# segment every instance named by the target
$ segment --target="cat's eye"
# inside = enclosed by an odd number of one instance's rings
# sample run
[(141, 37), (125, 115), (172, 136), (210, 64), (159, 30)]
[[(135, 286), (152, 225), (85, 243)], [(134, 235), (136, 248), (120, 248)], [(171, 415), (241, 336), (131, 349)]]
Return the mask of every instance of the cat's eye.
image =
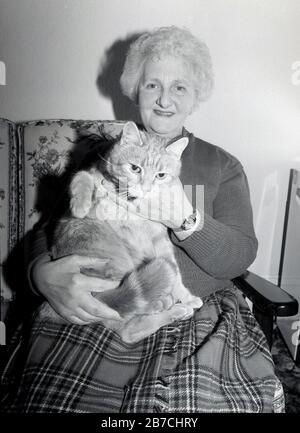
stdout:
[(130, 166), (131, 170), (135, 173), (141, 173), (141, 167), (138, 166), (134, 164), (130, 164)]
[(157, 173), (156, 176), (158, 179), (162, 180), (166, 178), (168, 174), (166, 173)]

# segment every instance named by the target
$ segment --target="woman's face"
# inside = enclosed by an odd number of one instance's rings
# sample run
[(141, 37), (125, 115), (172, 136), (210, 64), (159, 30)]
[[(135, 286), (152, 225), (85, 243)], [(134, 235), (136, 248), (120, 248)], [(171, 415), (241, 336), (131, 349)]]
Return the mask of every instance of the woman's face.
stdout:
[(145, 62), (144, 69), (138, 91), (139, 109), (144, 126), (148, 132), (154, 132), (158, 135), (173, 138), (181, 134), (186, 117), (193, 111), (195, 100), (195, 89), (193, 83), (193, 74), (190, 67), (180, 58), (168, 56), (162, 59), (149, 59)]

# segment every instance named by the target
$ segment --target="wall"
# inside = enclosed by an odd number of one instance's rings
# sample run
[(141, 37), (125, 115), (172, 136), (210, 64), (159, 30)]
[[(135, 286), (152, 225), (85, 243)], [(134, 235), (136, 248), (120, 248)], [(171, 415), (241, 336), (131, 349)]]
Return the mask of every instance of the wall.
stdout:
[(248, 174), (254, 210), (255, 225), (260, 244), (259, 255), (251, 269), (276, 281), (288, 177), (290, 167), (300, 168), (300, 73), (296, 77), (300, 53), (300, 2), (296, 0), (78, 0), (0, 0), (0, 60), (6, 63), (6, 86), (0, 86), (0, 116), (16, 120), (44, 118), (99, 118), (106, 119), (132, 117), (134, 106), (129, 107), (124, 99), (118, 99), (118, 86), (111, 86), (111, 79), (117, 79), (117, 65), (111, 64), (101, 80), (96, 81), (104, 58), (113, 44), (114, 51), (120, 53), (120, 63), (128, 35), (154, 27), (173, 24), (186, 27), (208, 43), (215, 66), (216, 83), (214, 95), (188, 120), (187, 127), (199, 136), (228, 150), (240, 158)]

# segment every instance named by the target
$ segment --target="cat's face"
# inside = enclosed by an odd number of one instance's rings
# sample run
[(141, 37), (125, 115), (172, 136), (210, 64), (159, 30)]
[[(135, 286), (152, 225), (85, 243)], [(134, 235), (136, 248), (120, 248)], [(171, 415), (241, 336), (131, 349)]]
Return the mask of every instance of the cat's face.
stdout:
[(183, 151), (188, 143), (188, 139), (184, 137), (169, 145), (167, 145), (166, 139), (147, 133), (141, 133), (133, 122), (129, 122), (125, 125), (120, 141), (115, 144), (108, 157), (106, 167), (107, 171), (116, 182), (119, 193), (131, 200), (142, 198), (146, 198), (158, 192), (158, 187), (163, 184), (171, 184), (180, 175), (181, 163), (180, 158)]

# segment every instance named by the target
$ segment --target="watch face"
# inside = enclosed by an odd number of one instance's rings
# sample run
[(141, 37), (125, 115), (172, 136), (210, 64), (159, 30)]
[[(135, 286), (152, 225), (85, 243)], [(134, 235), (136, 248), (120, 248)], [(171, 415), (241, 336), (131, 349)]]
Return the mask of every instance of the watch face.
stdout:
[(185, 220), (184, 221), (182, 225), (182, 230), (188, 230), (190, 227), (190, 223), (187, 219)]
[(196, 212), (195, 212), (186, 219), (184, 221), (182, 225), (182, 230), (188, 230), (192, 228), (196, 221)]

